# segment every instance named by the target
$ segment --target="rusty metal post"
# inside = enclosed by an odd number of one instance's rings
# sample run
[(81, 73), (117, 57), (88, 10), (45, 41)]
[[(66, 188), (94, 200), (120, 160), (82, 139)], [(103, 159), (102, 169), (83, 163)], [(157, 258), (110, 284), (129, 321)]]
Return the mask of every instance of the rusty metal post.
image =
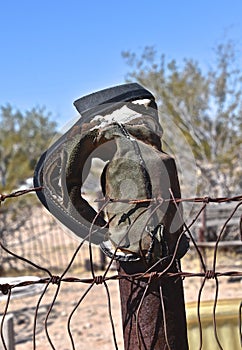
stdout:
[[(160, 279), (156, 277), (152, 278), (147, 289), (148, 278), (138, 279), (132, 276), (133, 274), (146, 271), (146, 268), (142, 262), (119, 262), (118, 272), (120, 276), (120, 293), (123, 325), (124, 345), (124, 350), (159, 350), (163, 349), (176, 350), (188, 350), (187, 333), (184, 300), (182, 280), (176, 277), (172, 278)], [(177, 268), (174, 264), (169, 270), (169, 272), (177, 272)], [(161, 272), (161, 266), (157, 266), (154, 271)], [(165, 301), (163, 307), (161, 300)]]

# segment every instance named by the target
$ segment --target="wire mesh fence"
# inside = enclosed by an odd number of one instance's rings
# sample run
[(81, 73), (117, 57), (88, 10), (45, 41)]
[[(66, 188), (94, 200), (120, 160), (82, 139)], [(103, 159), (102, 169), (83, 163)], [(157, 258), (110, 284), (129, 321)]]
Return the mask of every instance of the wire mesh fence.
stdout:
[[(45, 209), (38, 205), (31, 206), (30, 200), (26, 202), (23, 208), (10, 207), (5, 211), (3, 206), (0, 210), (1, 214), (1, 221), (0, 228), (2, 242), (6, 248), (13, 251), (20, 256), (24, 256), (26, 259), (35, 261), (36, 264), (44, 266), (51, 266), (53, 272), (57, 273), (67, 265), (79, 243), (68, 234), (64, 230), (53, 218)], [(34, 273), (35, 270), (29, 265), (24, 264), (13, 256), (2, 250), (1, 253), (1, 269), (2, 274), (9, 273), (9, 269), (13, 273), (17, 274), (26, 272), (30, 272)], [(76, 258), (72, 268), (80, 269), (88, 266), (89, 255), (88, 248), (85, 246), (81, 253)], [(98, 255), (95, 259), (97, 262), (99, 258), (99, 251), (97, 250), (93, 253)]]
[[(241, 289), (242, 269), (240, 255), (240, 245), (242, 196), (227, 198), (196, 198), (170, 199), (177, 205), (180, 201), (191, 203), (195, 206), (195, 211), (189, 222), (184, 223), (184, 232), (191, 238), (190, 250), (182, 261), (182, 266), (175, 272), (171, 272), (170, 268), (175, 262), (176, 251), (162, 272), (155, 272), (150, 267), (144, 272), (130, 276), (116, 271), (113, 259), (107, 260), (103, 271), (104, 263), (100, 256), (100, 250), (87, 239), (79, 242), (68, 236), (55, 221), (44, 214), (41, 207), (24, 205), (19, 219), (10, 210), (11, 218), (3, 202), (7, 199), (17, 202), (17, 197), (24, 195), (28, 190), (0, 196), (1, 208), (1, 273), (6, 275), (14, 271), (15, 276), (30, 274), (33, 275), (21, 280), (6, 281), (0, 284), (0, 289), (2, 293), (1, 304), (2, 319), (1, 324), (1, 336), (4, 350), (7, 349), (6, 340), (2, 334), (7, 313), (14, 312), (16, 349), (85, 349), (89, 346), (105, 349), (123, 349), (121, 328), (118, 283), (121, 279), (131, 279), (134, 283), (141, 280), (145, 281), (142, 298), (136, 309), (136, 319), (137, 337), (139, 337), (139, 312), (150, 284), (154, 279), (160, 282), (160, 303), (164, 306), (162, 287), (168, 279), (183, 280), (187, 310), (190, 349), (237, 349), (242, 340), (241, 329)], [(215, 203), (223, 208), (230, 203), (226, 218), (220, 222), (215, 240), (207, 245), (198, 242), (197, 225), (205, 210), (209, 210), (210, 203)], [(222, 321), (223, 328), (221, 332), (220, 310), (221, 302), (229, 305), (228, 299), (235, 299), (235, 325), (233, 338), (226, 336), (233, 321), (229, 312), (223, 314)], [(206, 333), (207, 323), (206, 317), (211, 319), (214, 342), (207, 343)], [(232, 221), (236, 229), (234, 239), (230, 237), (230, 241), (224, 241), (226, 231)], [(33, 295), (31, 301), (25, 291), (34, 286), (40, 287)], [(153, 204), (156, 208), (162, 200), (161, 198), (153, 198)], [(195, 324), (197, 330), (194, 347), (193, 330)], [(189, 301), (196, 302), (193, 306), (193, 317), (189, 314), (192, 307)], [(205, 318), (205, 304), (211, 301)], [(109, 200), (103, 199), (104, 205), (109, 205)], [(167, 339), (167, 349), (173, 349)], [(20, 292), (20, 298), (15, 297)], [(92, 233), (90, 227), (89, 238)], [(233, 310), (230, 304), (229, 311)], [(237, 342), (234, 348), (233, 341)], [(162, 322), (166, 323), (166, 317)]]

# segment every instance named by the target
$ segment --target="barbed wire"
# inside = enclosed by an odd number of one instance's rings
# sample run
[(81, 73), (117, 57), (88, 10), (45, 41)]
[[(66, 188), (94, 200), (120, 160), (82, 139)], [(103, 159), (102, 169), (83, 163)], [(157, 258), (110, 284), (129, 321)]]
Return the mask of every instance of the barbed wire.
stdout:
[(0, 192), (0, 205), (1, 207), (1, 203), (5, 201), (6, 199), (10, 198), (14, 198), (33, 192), (37, 192), (43, 190), (43, 187), (36, 187), (32, 188), (20, 190), (15, 191), (8, 194), (1, 194)]
[[(242, 195), (237, 195), (239, 196), (227, 197), (212, 197), (206, 196), (202, 197), (182, 198), (168, 198), (170, 199), (159, 197), (147, 199), (123, 199), (109, 198), (110, 202), (116, 202), (132, 204), (147, 203), (153, 202), (154, 203), (172, 202), (175, 203), (187, 202), (196, 203), (216, 203), (235, 202), (242, 201)], [(106, 198), (98, 198), (100, 199), (95, 199), (95, 202), (101, 202), (106, 201)]]
[[(128, 279), (134, 282), (142, 279), (146, 284), (136, 316), (136, 327), (138, 330), (139, 316), (139, 310), (141, 306), (148, 287), (153, 279), (164, 281), (171, 278), (175, 280), (178, 279), (199, 278), (203, 280), (198, 291), (197, 308), (197, 313), (199, 328), (199, 349), (202, 349), (202, 345), (203, 341), (201, 315), (200, 313), (202, 292), (207, 280), (215, 280), (215, 292), (213, 310), (213, 322), (215, 339), (219, 348), (223, 349), (218, 336), (216, 317), (216, 308), (218, 300), (219, 282), (220, 278), (225, 277), (242, 277), (242, 271), (217, 271), (217, 255), (219, 246), (225, 229), (242, 204), (242, 195), (230, 197), (213, 198), (209, 197), (179, 198), (174, 198), (171, 192), (171, 199), (157, 198), (153, 198), (146, 200), (129, 199), (123, 200), (106, 198), (98, 199), (95, 202), (103, 203), (95, 218), (88, 234), (78, 246), (68, 264), (61, 275), (52, 274), (51, 270), (36, 263), (10, 250), (0, 241), (0, 248), (11, 256), (26, 263), (36, 269), (45, 273), (48, 277), (43, 277), (36, 280), (27, 280), (17, 283), (10, 284), (8, 283), (0, 284), (0, 290), (7, 298), (0, 327), (1, 331), (1, 337), (3, 344), (5, 350), (7, 350), (7, 346), (3, 334), (3, 326), (9, 307), (14, 289), (34, 285), (43, 285), (44, 288), (37, 302), (34, 319), (33, 336), (33, 349), (36, 349), (36, 328), (38, 312), (41, 302), (51, 283), (57, 287), (46, 315), (44, 324), (46, 336), (52, 349), (56, 349), (48, 331), (48, 319), (55, 304), (60, 291), (60, 287), (62, 283), (81, 283), (89, 285), (85, 292), (82, 295), (69, 315), (67, 323), (67, 328), (72, 348), (74, 350), (76, 349), (74, 340), (71, 329), (71, 323), (73, 316), (94, 285), (103, 285), (106, 292), (108, 310), (114, 345), (115, 349), (118, 349), (114, 323), (112, 313), (112, 309), (110, 293), (107, 282), (113, 280)], [(152, 202), (157, 206), (166, 201), (174, 202), (180, 214), (178, 203), (183, 202), (202, 203), (203, 205), (189, 224), (184, 223), (184, 229), (177, 242), (174, 252), (163, 271), (153, 271), (154, 267), (160, 263), (159, 260), (144, 272), (132, 274), (118, 273), (109, 274), (113, 258), (102, 275), (96, 274), (93, 267), (92, 246), (90, 239), (92, 232), (92, 228), (98, 215), (100, 215), (105, 206), (114, 202), (121, 202), (133, 204), (144, 202)], [(190, 229), (198, 219), (209, 203), (226, 203), (228, 202), (236, 202), (235, 206), (224, 222), (218, 234), (214, 247), (212, 266), (210, 270), (204, 261), (198, 245), (193, 236)], [(170, 267), (175, 263), (177, 250), (179, 245), (179, 240), (183, 233), (188, 234), (201, 262), (202, 271), (198, 272), (183, 271), (171, 272)], [(89, 245), (90, 260), (92, 277), (81, 278), (73, 276), (67, 276), (76, 257), (86, 240)], [(42, 191), (43, 187), (37, 187), (13, 192), (9, 194), (0, 194), (0, 204), (9, 198), (13, 199), (31, 192)], [(238, 311), (240, 340), (242, 345), (242, 335), (241, 316), (242, 302)], [(160, 287), (160, 300), (163, 312), (165, 312), (162, 290)], [(168, 349), (170, 348), (167, 336), (167, 325), (164, 316), (164, 327), (166, 335)], [(137, 330), (137, 338), (140, 334)]]
[[(123, 199), (109, 198), (110, 203), (111, 202), (117, 202), (133, 204), (140, 203), (153, 202), (157, 203), (164, 202), (174, 202), (178, 203), (182, 202), (205, 203), (216, 203), (233, 202), (242, 201), (242, 194), (237, 196), (229, 197), (212, 197), (206, 196), (202, 197), (180, 198), (171, 198), (169, 199), (160, 197), (147, 199)], [(34, 192), (42, 191), (45, 188), (42, 186), (38, 187), (36, 187), (27, 189), (19, 190), (12, 192), (8, 194), (1, 194), (0, 192), (0, 202), (4, 201), (8, 198), (15, 198), (29, 193)], [(107, 198), (98, 198), (93, 201), (97, 202), (100, 202), (107, 201)]]

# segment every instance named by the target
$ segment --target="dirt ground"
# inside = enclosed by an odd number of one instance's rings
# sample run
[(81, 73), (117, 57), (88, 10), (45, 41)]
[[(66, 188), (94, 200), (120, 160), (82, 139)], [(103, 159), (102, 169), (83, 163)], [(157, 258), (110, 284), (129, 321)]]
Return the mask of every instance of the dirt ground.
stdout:
[[(68, 317), (74, 309), (81, 297), (85, 295), (90, 285), (82, 283), (75, 283), (63, 282), (61, 286), (60, 292), (48, 319), (48, 335), (45, 332), (44, 322), (56, 290), (56, 285), (50, 285), (48, 290), (41, 302), (39, 309), (38, 316), (36, 336), (36, 350), (45, 350), (49, 349), (66, 350), (73, 349), (67, 327)], [(112, 333), (111, 325), (108, 312), (107, 295), (104, 285), (95, 285), (87, 294), (73, 315), (70, 325), (71, 332), (76, 349), (81, 350), (88, 349), (95, 349), (108, 350), (115, 349)], [(34, 316), (37, 302), (39, 298), (39, 295), (29, 296), (13, 299), (10, 304), (8, 312), (14, 313), (14, 323), (16, 350), (20, 350), (33, 349), (33, 328)], [(120, 308), (118, 282), (114, 280), (108, 282), (108, 286), (111, 297), (112, 313), (115, 329), (118, 347), (119, 350), (123, 350), (122, 339), (121, 313)], [(221, 277), (219, 280), (219, 299), (241, 298), (241, 278), (235, 278)], [(184, 282), (185, 298), (187, 303), (191, 301), (197, 300), (199, 290), (202, 281), (200, 277), (186, 278)], [(213, 300), (215, 289), (215, 280), (208, 280), (205, 285), (202, 295), (202, 300)], [(230, 258), (226, 260), (222, 258), (222, 264), (218, 265), (218, 270), (241, 270), (240, 263)], [(184, 261), (183, 271), (194, 271), (199, 269), (199, 265), (193, 258), (193, 256), (188, 254)], [(81, 277), (90, 277), (90, 272), (82, 272)], [(4, 310), (5, 302), (1, 300), (1, 313)], [(48, 340), (48, 336), (51, 340), (52, 346)], [(233, 266), (228, 266), (229, 261)], [(97, 272), (98, 275), (104, 272)], [(115, 274), (114, 270), (111, 274)]]

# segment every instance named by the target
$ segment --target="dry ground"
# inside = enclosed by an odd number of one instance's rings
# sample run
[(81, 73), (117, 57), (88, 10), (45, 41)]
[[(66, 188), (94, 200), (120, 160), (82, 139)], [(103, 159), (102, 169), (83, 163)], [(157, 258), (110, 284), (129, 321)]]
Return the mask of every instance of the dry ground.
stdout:
[[(108, 350), (115, 349), (113, 341), (112, 332), (108, 313), (107, 298), (105, 287), (102, 285), (96, 285), (88, 293), (74, 314), (71, 323), (71, 329), (76, 349), (81, 350), (88, 349), (95, 349)], [(48, 325), (48, 332), (55, 349), (60, 350), (72, 349), (70, 338), (67, 331), (67, 325), (68, 317), (80, 299), (90, 286), (82, 283), (73, 283), (63, 282), (61, 289), (52, 311), (49, 316)], [(8, 311), (14, 313), (14, 324), (15, 332), (16, 350), (20, 350), (33, 349), (33, 323), (35, 310), (39, 295), (12, 300)], [(56, 285), (50, 285), (48, 292), (45, 295), (40, 306), (37, 326), (36, 343), (37, 350), (42, 350), (51, 349), (44, 328), (44, 321), (49, 307), (51, 303), (56, 289)], [(111, 296), (112, 307), (112, 311), (119, 350), (123, 350), (122, 341), (122, 332), (118, 285), (118, 281), (109, 281), (108, 285)], [(241, 286), (240, 279), (230, 279), (225, 277), (219, 279), (219, 298), (241, 298)], [(198, 293), (201, 282), (201, 278), (195, 277), (185, 279), (184, 283), (186, 302), (197, 300)], [(238, 255), (227, 255), (223, 253), (219, 256), (218, 265), (218, 271), (227, 270), (241, 269), (240, 263)], [(189, 253), (183, 263), (183, 271), (198, 271), (200, 268), (198, 260), (194, 259), (194, 253)], [(214, 298), (215, 286), (215, 280), (207, 280), (202, 296), (202, 300), (211, 300)], [(79, 277), (90, 276), (90, 272), (82, 272)], [(3, 311), (5, 303), (1, 301), (1, 311)]]

